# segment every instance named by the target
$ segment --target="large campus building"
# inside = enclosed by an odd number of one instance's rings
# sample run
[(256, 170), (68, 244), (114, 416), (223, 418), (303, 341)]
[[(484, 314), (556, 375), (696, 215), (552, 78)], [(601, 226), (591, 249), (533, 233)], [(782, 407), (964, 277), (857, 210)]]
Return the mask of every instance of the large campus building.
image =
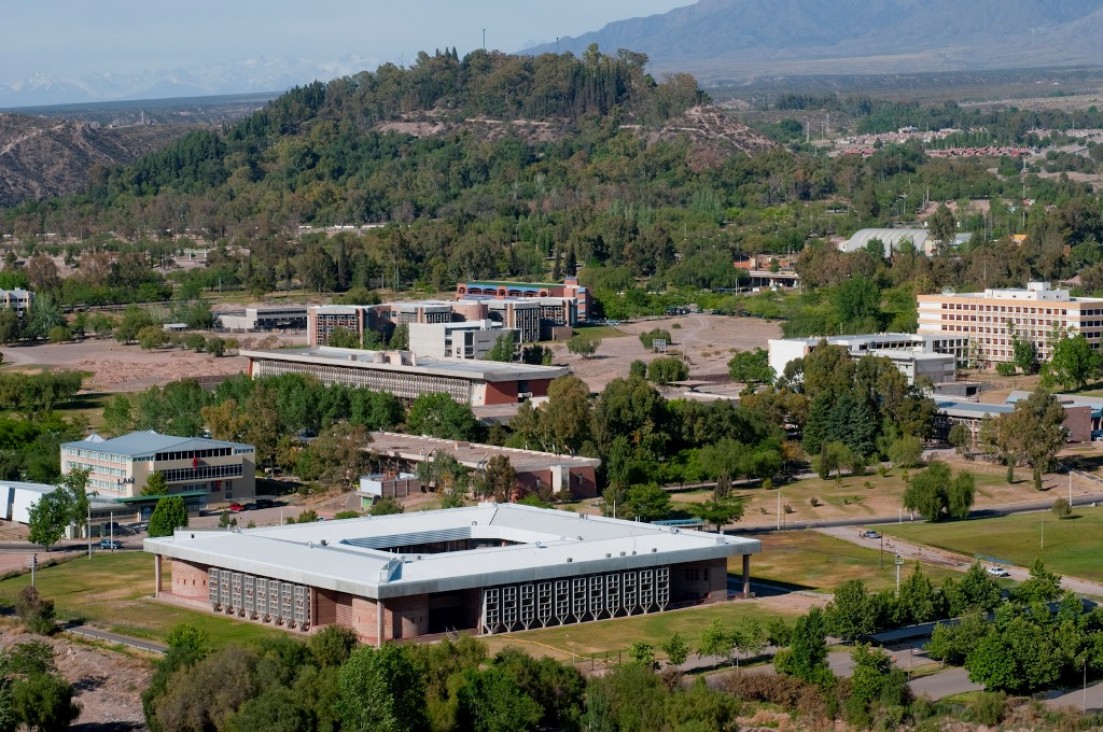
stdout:
[(570, 277), (562, 283), (510, 282), (498, 281), (477, 281), (458, 284), (455, 295), (458, 300), (485, 298), (500, 300), (508, 300), (547, 299), (550, 306), (553, 300), (560, 298), (569, 301), (569, 310), (573, 310), (578, 323), (588, 323), (594, 316), (594, 302), (589, 289), (579, 283), (578, 278)]
[(760, 541), (510, 504), (481, 504), (475, 507), (243, 530), (208, 532), (180, 529), (171, 537), (145, 539), (145, 550), (155, 555), (155, 593), (214, 612), (302, 631), (332, 624), (352, 629), (363, 642), (374, 644), (457, 630), (491, 634), (663, 611), (684, 604), (724, 600), (728, 595), (728, 560), (742, 557), (742, 593), (749, 594), (751, 555), (761, 551)]
[(1014, 361), (1014, 337), (1033, 342), (1040, 361), (1048, 361), (1052, 351), (1052, 336), (1055, 326), (1063, 331), (1070, 329), (1084, 336), (1094, 349), (1098, 349), (1103, 341), (1103, 298), (1079, 298), (1070, 296), (1069, 290), (1053, 289), (1045, 282), (1030, 282), (1025, 289), (989, 289), (976, 293), (947, 293), (918, 296), (918, 331), (919, 335), (965, 338), (973, 345), (974, 355), (970, 358), (982, 367)]
[(588, 294), (581, 288), (586, 297), (566, 296), (495, 297), (490, 295), (474, 295), (450, 301), (435, 300), (396, 302), (373, 305), (337, 305), (315, 306), (307, 309), (306, 324), (309, 346), (324, 346), (329, 344), (331, 334), (338, 329), (349, 331), (362, 341), (366, 333), (373, 330), (388, 335), (397, 325), (438, 325), (490, 321), (498, 326), (517, 331), (519, 341), (529, 343), (551, 339), (559, 334), (558, 329), (569, 328), (586, 321), (580, 314), (580, 303), (588, 303)]
[(338, 384), (391, 393), (401, 399), (412, 400), (423, 394), (443, 392), (459, 403), (475, 407), (516, 404), (528, 398), (545, 396), (552, 380), (570, 374), (569, 368), (482, 361), (432, 358), (419, 356), (407, 351), (374, 351), (322, 347), (301, 351), (241, 351), (240, 355), (249, 358), (248, 373), (254, 378), (294, 373), (310, 375), (327, 385)]
[(165, 476), (170, 494), (181, 495), (192, 509), (198, 509), (210, 502), (252, 499), (255, 495), (255, 451), (251, 445), (201, 438), (178, 437), (149, 432), (136, 432), (110, 439), (94, 434), (81, 441), (64, 443), (61, 447), (61, 471), (63, 475), (78, 469), (89, 470), (88, 491), (97, 491), (102, 499), (114, 499), (121, 503), (157, 500), (141, 495), (147, 480), (154, 472)]

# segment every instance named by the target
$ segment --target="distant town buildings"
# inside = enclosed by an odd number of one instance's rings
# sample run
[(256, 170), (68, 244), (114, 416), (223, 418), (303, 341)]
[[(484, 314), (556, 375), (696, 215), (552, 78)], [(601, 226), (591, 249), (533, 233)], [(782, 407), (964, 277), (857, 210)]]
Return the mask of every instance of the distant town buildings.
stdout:
[(954, 381), (957, 375), (956, 366), (967, 357), (969, 342), (967, 338), (958, 336), (932, 336), (901, 333), (878, 334), (780, 339), (768, 340), (768, 363), (777, 375), (781, 375), (789, 363), (810, 353), (824, 341), (829, 345), (845, 347), (852, 358), (857, 359), (867, 355), (888, 358), (914, 385), (919, 379), (928, 380), (933, 384)]
[(570, 374), (570, 368), (424, 357), (407, 351), (369, 351), (357, 349), (319, 347), (303, 351), (241, 351), (240, 355), (249, 359), (248, 373), (254, 378), (292, 373), (311, 375), (326, 385), (337, 384), (391, 393), (400, 399), (411, 400), (423, 394), (443, 392), (459, 403), (477, 406), (516, 404), (528, 398), (546, 396), (551, 380)]
[(1078, 298), (1070, 296), (1069, 290), (1052, 289), (1048, 282), (1030, 282), (1025, 289), (990, 289), (977, 293), (945, 293), (918, 296), (918, 333), (923, 336), (961, 338), (970, 340), (974, 352), (969, 356), (978, 366), (989, 367), (997, 363), (1008, 363), (1014, 361), (1014, 341), (1016, 337), (1034, 344), (1039, 361), (1048, 361), (1052, 352), (1052, 336), (1055, 328), (1070, 329), (1083, 335), (1094, 349), (1098, 349), (1103, 339), (1103, 298)]
[(194, 511), (210, 502), (252, 499), (255, 495), (255, 451), (251, 445), (201, 438), (179, 437), (149, 432), (136, 432), (110, 439), (94, 434), (80, 441), (64, 443), (61, 447), (61, 471), (63, 475), (80, 468), (90, 472), (86, 490), (98, 492), (101, 499), (113, 499), (120, 503), (155, 503), (156, 499), (141, 495), (148, 479), (154, 472), (165, 476), (169, 494), (182, 496)]

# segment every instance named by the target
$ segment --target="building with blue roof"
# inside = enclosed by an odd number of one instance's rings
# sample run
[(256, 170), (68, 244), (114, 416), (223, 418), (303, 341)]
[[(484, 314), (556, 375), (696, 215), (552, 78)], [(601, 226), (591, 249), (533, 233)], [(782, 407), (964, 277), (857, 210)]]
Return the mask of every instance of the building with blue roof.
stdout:
[(181, 437), (161, 434), (153, 431), (136, 431), (109, 440), (95, 433), (82, 440), (61, 445), (61, 469), (63, 474), (80, 469), (89, 470), (88, 490), (97, 492), (100, 497), (123, 503), (155, 503), (156, 499), (142, 495), (148, 479), (154, 473), (164, 474), (170, 494), (183, 496), (191, 509), (201, 509), (209, 503), (249, 500), (255, 497), (255, 449), (250, 445), (198, 437)]

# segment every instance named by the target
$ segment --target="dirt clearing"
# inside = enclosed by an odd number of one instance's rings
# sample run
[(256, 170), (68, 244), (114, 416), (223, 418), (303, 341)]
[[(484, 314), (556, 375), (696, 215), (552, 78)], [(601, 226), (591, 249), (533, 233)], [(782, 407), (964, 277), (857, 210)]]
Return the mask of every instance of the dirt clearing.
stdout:
[(667, 330), (672, 338), (669, 355), (684, 356), (689, 367), (691, 379), (710, 377), (726, 379), (729, 361), (735, 352), (766, 347), (769, 339), (782, 337), (780, 325), (776, 322), (753, 318), (741, 318), (716, 315), (696, 314), (666, 319), (649, 320), (616, 326), (616, 330), (622, 335), (603, 338), (594, 356), (585, 359), (570, 354), (563, 343), (553, 345), (555, 362), (569, 364), (576, 375), (587, 383), (593, 391), (600, 391), (614, 378), (628, 376), (630, 364), (635, 360), (649, 361), (662, 355), (644, 348), (638, 336), (655, 328)]

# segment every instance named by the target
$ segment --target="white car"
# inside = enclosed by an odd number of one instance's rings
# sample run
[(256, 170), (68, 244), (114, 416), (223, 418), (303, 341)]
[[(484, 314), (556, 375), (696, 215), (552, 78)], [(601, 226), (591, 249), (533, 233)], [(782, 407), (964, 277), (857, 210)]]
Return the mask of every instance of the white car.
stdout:
[(987, 572), (990, 576), (1002, 578), (1010, 577), (1010, 573), (1005, 569), (1001, 567), (997, 567), (993, 566), (988, 568)]

